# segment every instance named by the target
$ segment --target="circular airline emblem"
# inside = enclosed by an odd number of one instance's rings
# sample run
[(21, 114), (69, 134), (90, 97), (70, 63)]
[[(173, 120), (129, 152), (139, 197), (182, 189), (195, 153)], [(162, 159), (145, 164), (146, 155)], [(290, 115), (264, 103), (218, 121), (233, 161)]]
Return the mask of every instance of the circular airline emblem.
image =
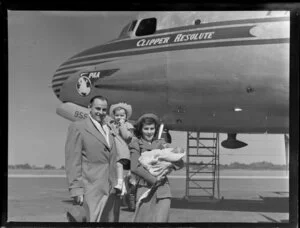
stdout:
[(85, 97), (89, 95), (91, 91), (91, 82), (89, 78), (85, 76), (81, 76), (78, 80), (77, 84), (76, 85), (77, 90), (80, 95)]

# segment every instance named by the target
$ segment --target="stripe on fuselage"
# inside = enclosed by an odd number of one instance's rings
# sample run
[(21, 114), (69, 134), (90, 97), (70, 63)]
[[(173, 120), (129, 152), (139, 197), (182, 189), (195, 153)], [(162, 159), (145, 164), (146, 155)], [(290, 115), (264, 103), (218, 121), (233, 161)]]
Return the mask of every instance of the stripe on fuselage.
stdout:
[[(100, 53), (107, 53), (115, 51), (124, 51), (136, 48), (154, 47), (158, 48), (161, 46), (166, 45), (170, 46), (170, 48), (174, 45), (182, 43), (192, 43), (210, 40), (214, 41), (218, 40), (227, 39), (234, 39), (239, 38), (254, 37), (250, 34), (249, 30), (255, 26), (253, 25), (245, 25), (243, 26), (228, 27), (224, 28), (223, 27), (217, 28), (208, 28), (204, 30), (183, 31), (183, 32), (176, 33), (157, 36), (155, 34), (152, 36), (147, 36), (137, 37), (137, 38), (110, 44), (102, 45), (89, 49), (78, 54), (62, 65), (65, 65), (82, 61), (81, 58), (86, 58), (86, 60), (91, 60), (96, 58), (94, 57), (89, 57)], [(194, 35), (194, 39), (184, 40), (185, 41), (179, 39), (178, 36), (186, 36), (191, 33), (195, 34)], [(139, 43), (144, 40), (147, 40), (147, 45)]]
[[(163, 52), (172, 51), (184, 50), (202, 48), (226, 47), (233, 46), (259, 45), (274, 44), (285, 43), (289, 43), (289, 38), (283, 38), (279, 39), (275, 39), (253, 40), (248, 40), (232, 41), (207, 43), (189, 44), (183, 44), (172, 47), (153, 48), (149, 50), (140, 50), (132, 51), (117, 53), (103, 55), (96, 58), (101, 58), (101, 59), (105, 58), (122, 57), (137, 55), (141, 55), (146, 54)], [(70, 76), (68, 73), (62, 73), (64, 74), (59, 74), (58, 78), (56, 78), (57, 75), (54, 76), (52, 83), (54, 82), (54, 86), (52, 87), (61, 86), (66, 79)], [(79, 68), (85, 66), (93, 66), (97, 63), (94, 62), (81, 64), (79, 61), (78, 65), (73, 66), (68, 69)], [(108, 61), (101, 61), (97, 64), (100, 64)], [(83, 60), (81, 61), (85, 61), (87, 60)]]
[(180, 44), (172, 46), (170, 45), (164, 47), (156, 48), (150, 48), (142, 50), (135, 49), (134, 51), (120, 52), (108, 54), (104, 54), (100, 56), (92, 57), (85, 58), (78, 61), (78, 65), (75, 65), (71, 68), (78, 68), (84, 66), (90, 65), (90, 63), (88, 63), (82, 64), (82, 62), (88, 61), (92, 61), (109, 58), (129, 56), (146, 54), (163, 52), (183, 50), (194, 49), (208, 48), (221, 47), (236, 46), (255, 45), (274, 44), (285, 43), (289, 43), (289, 38), (282, 38), (278, 39), (256, 39), (250, 40), (228, 41), (218, 42), (200, 43), (192, 44), (190, 43)]

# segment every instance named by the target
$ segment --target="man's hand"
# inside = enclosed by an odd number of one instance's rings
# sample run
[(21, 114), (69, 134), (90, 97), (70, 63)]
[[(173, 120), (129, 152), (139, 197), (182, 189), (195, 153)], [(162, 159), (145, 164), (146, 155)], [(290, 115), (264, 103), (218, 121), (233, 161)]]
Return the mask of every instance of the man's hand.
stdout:
[(121, 190), (117, 188), (116, 189), (115, 187), (111, 189), (110, 194), (116, 194), (114, 195), (120, 196), (121, 194)]
[(73, 199), (73, 203), (74, 205), (78, 205), (82, 206), (83, 204), (83, 200), (84, 196), (82, 195), (77, 196), (72, 197)]

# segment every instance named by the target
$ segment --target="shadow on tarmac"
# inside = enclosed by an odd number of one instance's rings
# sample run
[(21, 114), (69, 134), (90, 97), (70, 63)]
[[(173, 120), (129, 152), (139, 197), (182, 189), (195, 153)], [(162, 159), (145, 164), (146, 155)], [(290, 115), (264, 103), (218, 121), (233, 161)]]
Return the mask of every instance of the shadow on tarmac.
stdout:
[(201, 202), (196, 202), (188, 201), (184, 198), (172, 198), (171, 208), (184, 209), (192, 209), (199, 210), (197, 209), (206, 210), (214, 210), (233, 211), (266, 212), (289, 213), (289, 197), (261, 197), (261, 195), (259, 200), (251, 200), (229, 199), (223, 199), (218, 201), (212, 202), (207, 201)]

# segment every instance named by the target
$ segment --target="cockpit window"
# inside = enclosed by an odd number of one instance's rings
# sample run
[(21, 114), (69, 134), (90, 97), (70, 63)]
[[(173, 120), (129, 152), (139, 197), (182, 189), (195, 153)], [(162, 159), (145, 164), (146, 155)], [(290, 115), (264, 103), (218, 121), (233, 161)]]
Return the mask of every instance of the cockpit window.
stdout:
[(134, 29), (137, 23), (137, 20), (135, 20), (131, 22), (124, 27), (121, 32), (119, 36), (119, 38), (124, 37), (128, 35), (128, 32), (132, 32)]
[(136, 36), (142, 36), (154, 34), (156, 30), (156, 26), (157, 22), (156, 18), (146, 18), (148, 19), (143, 19), (140, 23), (136, 31)]
[(137, 22), (137, 20), (136, 20), (132, 22), (130, 27), (128, 31), (131, 32), (129, 31), (133, 31)]
[(119, 36), (119, 37), (123, 37), (123, 36), (127, 35), (128, 30), (131, 24), (132, 23), (130, 23), (126, 25), (122, 30)]

